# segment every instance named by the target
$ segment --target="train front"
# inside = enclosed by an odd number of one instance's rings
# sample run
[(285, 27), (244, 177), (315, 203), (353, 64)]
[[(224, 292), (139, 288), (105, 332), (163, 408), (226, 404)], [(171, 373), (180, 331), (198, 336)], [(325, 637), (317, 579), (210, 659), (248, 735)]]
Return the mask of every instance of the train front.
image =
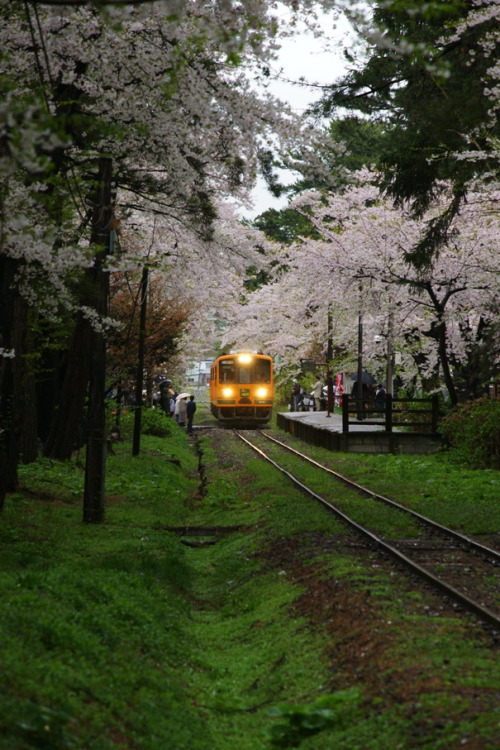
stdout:
[(212, 393), (212, 413), (221, 421), (245, 424), (266, 423), (270, 418), (272, 413), (273, 397), (274, 393), (272, 360), (269, 356), (245, 352), (222, 356), (216, 360), (216, 366), (214, 370), (215, 381)]

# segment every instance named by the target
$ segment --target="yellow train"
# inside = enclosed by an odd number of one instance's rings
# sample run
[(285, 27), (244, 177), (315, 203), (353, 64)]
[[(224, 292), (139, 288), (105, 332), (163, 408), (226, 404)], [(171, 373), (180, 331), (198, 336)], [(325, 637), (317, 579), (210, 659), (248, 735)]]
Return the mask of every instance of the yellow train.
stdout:
[(271, 417), (274, 395), (273, 372), (273, 362), (270, 356), (245, 351), (223, 355), (214, 360), (211, 367), (210, 384), (210, 392), (211, 412), (220, 421), (229, 423), (250, 424), (266, 423)]

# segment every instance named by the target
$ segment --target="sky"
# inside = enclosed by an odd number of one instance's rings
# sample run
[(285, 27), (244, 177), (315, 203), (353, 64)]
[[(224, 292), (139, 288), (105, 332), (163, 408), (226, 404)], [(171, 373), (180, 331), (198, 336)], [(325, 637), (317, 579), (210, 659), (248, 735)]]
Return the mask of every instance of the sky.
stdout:
[[(346, 21), (341, 19), (334, 22), (332, 16), (322, 15), (321, 24), (331, 40), (328, 49), (325, 41), (302, 29), (292, 38), (284, 40), (277, 61), (270, 67), (274, 78), (268, 86), (273, 94), (288, 102), (299, 115), (321, 96), (321, 85), (331, 83), (346, 71), (343, 50), (349, 47), (353, 32)], [(254, 206), (253, 210), (243, 210), (242, 215), (246, 218), (253, 219), (264, 211), (270, 208), (282, 209), (289, 200), (285, 197), (276, 199), (268, 192), (263, 180), (259, 180), (253, 192)], [(298, 81), (301, 77), (320, 86), (308, 86), (290, 83), (286, 81)]]
[[(345, 72), (344, 49), (349, 46), (349, 36), (352, 32), (346, 20), (340, 19), (335, 21), (331, 15), (321, 14), (320, 23), (326, 35), (325, 39), (317, 38), (303, 27), (293, 37), (283, 40), (278, 60), (270, 67), (277, 77), (270, 87), (273, 93), (288, 101), (296, 112), (302, 112), (322, 94), (321, 85), (329, 84)], [(320, 87), (288, 84), (285, 79), (296, 81), (302, 77)], [(283, 72), (278, 77), (281, 67)]]

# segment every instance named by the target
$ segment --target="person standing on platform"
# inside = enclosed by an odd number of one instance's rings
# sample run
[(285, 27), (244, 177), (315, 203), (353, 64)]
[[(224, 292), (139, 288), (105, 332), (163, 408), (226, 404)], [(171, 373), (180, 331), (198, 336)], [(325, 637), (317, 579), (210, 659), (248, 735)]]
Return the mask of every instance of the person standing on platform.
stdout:
[(190, 395), (190, 399), (187, 403), (186, 411), (187, 413), (187, 432), (192, 434), (193, 428), (193, 421), (194, 415), (196, 411), (196, 406), (195, 399), (194, 395)]
[(387, 393), (385, 389), (382, 384), (378, 384), (375, 396), (375, 405), (378, 410), (384, 410), (386, 406)]
[(321, 398), (323, 386), (322, 380), (318, 378), (317, 382), (314, 385), (312, 394), (314, 399), (315, 411), (320, 411), (321, 405)]

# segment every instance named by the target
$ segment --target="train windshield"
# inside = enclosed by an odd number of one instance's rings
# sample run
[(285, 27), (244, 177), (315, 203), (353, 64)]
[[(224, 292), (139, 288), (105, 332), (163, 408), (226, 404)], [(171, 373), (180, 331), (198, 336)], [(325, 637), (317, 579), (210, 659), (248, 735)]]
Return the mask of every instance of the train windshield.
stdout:
[(254, 382), (261, 383), (271, 383), (271, 362), (268, 360), (257, 360), (255, 364), (254, 373)]
[(219, 368), (219, 378), (221, 383), (245, 384), (256, 383), (271, 383), (271, 362), (268, 360), (254, 360), (248, 363), (241, 363), (234, 359), (229, 359), (220, 361)]

